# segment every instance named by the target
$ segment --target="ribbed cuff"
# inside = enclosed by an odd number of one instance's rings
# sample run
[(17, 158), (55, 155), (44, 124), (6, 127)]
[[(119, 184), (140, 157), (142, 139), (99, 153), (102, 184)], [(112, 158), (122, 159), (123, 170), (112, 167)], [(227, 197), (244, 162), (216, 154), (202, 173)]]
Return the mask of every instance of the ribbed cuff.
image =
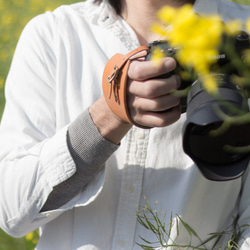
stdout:
[(103, 138), (99, 132), (97, 128), (93, 122), (87, 110), (86, 112), (83, 113), (69, 126), (67, 136), (67, 142), (70, 153), (76, 165), (76, 173), (71, 177), (65, 181), (54, 187), (46, 202), (41, 211), (53, 210), (58, 208), (65, 204), (73, 198), (83, 190), (98, 172), (102, 170), (104, 165), (106, 161), (111, 155), (119, 146), (111, 143)]
[(78, 171), (84, 170), (84, 172), (89, 168), (90, 173), (101, 166), (103, 166), (106, 161), (110, 156), (119, 146), (114, 144), (102, 137), (97, 128), (93, 122), (90, 116), (88, 111), (85, 111), (69, 126), (68, 131), (67, 143), (68, 143), (69, 150), (76, 165)]

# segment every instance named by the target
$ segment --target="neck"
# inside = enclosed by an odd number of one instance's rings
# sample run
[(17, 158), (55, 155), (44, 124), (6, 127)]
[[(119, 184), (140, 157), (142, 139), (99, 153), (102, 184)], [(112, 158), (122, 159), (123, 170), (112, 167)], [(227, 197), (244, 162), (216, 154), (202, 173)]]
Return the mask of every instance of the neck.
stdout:
[(158, 37), (150, 31), (151, 26), (153, 23), (158, 21), (157, 13), (163, 6), (167, 5), (173, 7), (178, 8), (188, 3), (193, 4), (196, 0), (142, 0), (138, 1), (134, 0), (122, 0), (122, 6), (121, 15), (135, 31), (142, 46), (143, 45), (147, 45), (148, 43), (158, 39)]

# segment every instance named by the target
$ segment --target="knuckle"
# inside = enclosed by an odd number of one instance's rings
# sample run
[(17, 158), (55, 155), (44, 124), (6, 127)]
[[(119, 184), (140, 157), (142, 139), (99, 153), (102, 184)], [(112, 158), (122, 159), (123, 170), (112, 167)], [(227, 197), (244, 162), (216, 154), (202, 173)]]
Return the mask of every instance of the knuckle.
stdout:
[(171, 96), (173, 99), (173, 103), (174, 105), (172, 106), (176, 106), (180, 105), (181, 101), (181, 98), (176, 96), (171, 95)]
[(154, 85), (147, 82), (145, 82), (144, 86), (143, 84), (142, 92), (144, 97), (151, 98), (153, 97), (154, 87)]
[(177, 121), (180, 117), (180, 112), (178, 108), (174, 108), (170, 111), (170, 110), (166, 112), (168, 113), (163, 114), (163, 115), (162, 119), (159, 119), (157, 125), (157, 127), (164, 127), (172, 124)]
[(155, 112), (159, 111), (162, 107), (162, 106), (159, 102), (155, 101), (152, 101), (150, 104), (150, 108), (149, 109), (154, 112)]
[(171, 78), (172, 86), (173, 90), (177, 90), (180, 86), (181, 85), (181, 81), (179, 76), (175, 74), (176, 75), (172, 75)]
[(142, 73), (142, 69), (140, 65), (141, 64), (137, 62), (133, 62), (131, 63), (130, 72), (130, 78), (134, 79), (135, 80), (140, 80), (141, 78)]
[(167, 64), (167, 65), (170, 70), (174, 70), (176, 68), (177, 64), (176, 60), (172, 57), (167, 57), (167, 61), (165, 65)]
[(174, 58), (170, 57), (166, 57), (162, 62), (162, 63), (159, 68), (160, 71), (170, 72), (174, 70), (175, 70), (175, 69), (177, 65), (176, 60)]

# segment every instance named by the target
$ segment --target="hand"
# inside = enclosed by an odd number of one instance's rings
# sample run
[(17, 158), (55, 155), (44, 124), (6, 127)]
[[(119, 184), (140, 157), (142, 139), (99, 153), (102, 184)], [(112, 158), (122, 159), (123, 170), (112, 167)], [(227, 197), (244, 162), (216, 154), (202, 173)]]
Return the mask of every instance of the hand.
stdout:
[(128, 73), (129, 80), (127, 94), (129, 112), (133, 121), (138, 124), (149, 127), (163, 127), (171, 124), (178, 120), (181, 114), (180, 107), (180, 98), (173, 95), (171, 93), (179, 88), (181, 83), (180, 77), (176, 75), (172, 75), (171, 77), (163, 79), (157, 79), (158, 76), (168, 73), (174, 70), (176, 66), (175, 60), (172, 57), (162, 58), (158, 65), (151, 61), (133, 61), (130, 66)]
[[(180, 86), (180, 79), (176, 74), (166, 79), (159, 79), (153, 78), (175, 70), (176, 64), (174, 58), (165, 58), (161, 60), (160, 65), (156, 67), (154, 63), (149, 61), (133, 61), (130, 66), (128, 74), (129, 78), (127, 95), (129, 111), (132, 118), (135, 122), (144, 126), (153, 127), (161, 127), (169, 125), (176, 121), (180, 116), (180, 99), (170, 94)], [(132, 125), (122, 120), (110, 110), (103, 96), (89, 107), (89, 112), (93, 120), (102, 136), (113, 143), (118, 144), (123, 137), (128, 131)]]

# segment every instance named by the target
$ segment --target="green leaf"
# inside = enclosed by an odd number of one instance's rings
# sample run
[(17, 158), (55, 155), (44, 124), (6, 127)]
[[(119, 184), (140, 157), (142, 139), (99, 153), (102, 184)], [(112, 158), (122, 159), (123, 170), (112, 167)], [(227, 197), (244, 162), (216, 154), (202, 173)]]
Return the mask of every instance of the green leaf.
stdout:
[(198, 235), (195, 231), (195, 230), (182, 220), (180, 216), (177, 215), (178, 219), (179, 219), (186, 230), (189, 234), (191, 237), (193, 235), (197, 237), (198, 238), (200, 237)]

